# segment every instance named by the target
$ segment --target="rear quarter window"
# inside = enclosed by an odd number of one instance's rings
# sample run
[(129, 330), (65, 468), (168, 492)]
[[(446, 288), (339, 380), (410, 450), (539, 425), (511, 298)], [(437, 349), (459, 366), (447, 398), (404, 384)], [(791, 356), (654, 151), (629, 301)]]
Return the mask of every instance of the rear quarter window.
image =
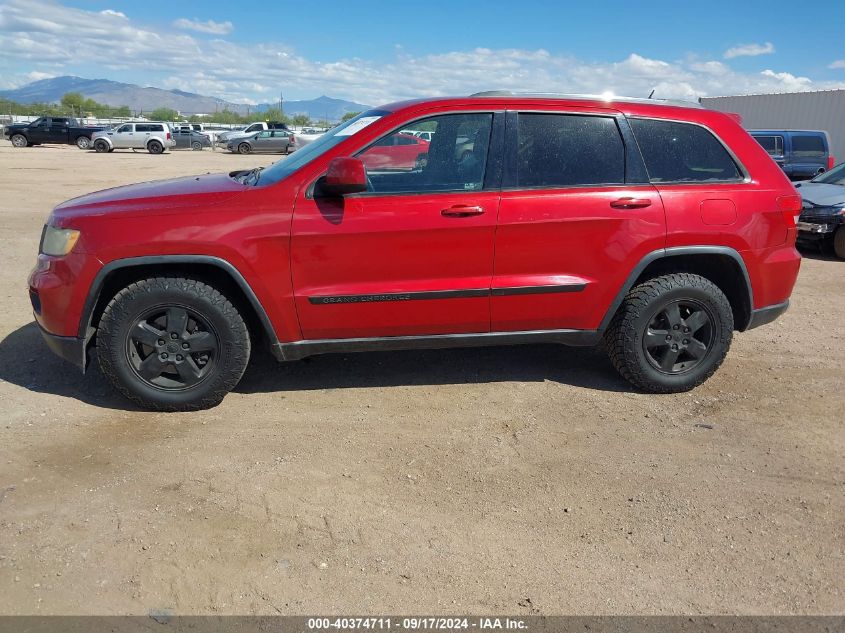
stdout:
[(820, 135), (792, 135), (792, 152), (795, 157), (811, 157), (815, 158), (824, 157), (826, 153), (824, 141)]
[(698, 125), (680, 122), (633, 118), (629, 120), (646, 165), (651, 183), (684, 182), (730, 182), (742, 180), (742, 175), (736, 163), (722, 144), (710, 131)]

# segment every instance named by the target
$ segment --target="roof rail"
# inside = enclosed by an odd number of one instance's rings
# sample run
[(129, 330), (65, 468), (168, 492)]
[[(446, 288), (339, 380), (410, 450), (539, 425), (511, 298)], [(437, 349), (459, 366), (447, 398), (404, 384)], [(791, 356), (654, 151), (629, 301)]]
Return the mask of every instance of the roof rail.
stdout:
[(657, 105), (667, 105), (701, 109), (705, 107), (699, 103), (674, 99), (657, 99), (637, 97), (628, 97), (609, 94), (604, 95), (586, 94), (548, 93), (536, 93), (532, 92), (522, 93), (517, 93), (507, 90), (492, 90), (471, 94), (470, 97), (502, 97), (509, 96), (527, 98), (551, 98), (596, 101), (617, 101), (639, 103), (647, 103)]

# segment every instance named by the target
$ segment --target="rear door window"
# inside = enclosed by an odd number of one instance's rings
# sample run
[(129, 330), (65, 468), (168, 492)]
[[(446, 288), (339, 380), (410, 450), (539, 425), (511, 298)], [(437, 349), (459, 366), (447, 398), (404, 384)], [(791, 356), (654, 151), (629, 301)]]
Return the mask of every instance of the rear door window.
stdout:
[(645, 162), (651, 183), (716, 182), (730, 182), (742, 180), (742, 176), (734, 160), (724, 146), (710, 131), (698, 125), (680, 122), (632, 118), (630, 123)]
[(795, 157), (818, 158), (824, 157), (826, 153), (824, 141), (820, 135), (792, 135), (792, 153)]
[(771, 156), (783, 156), (783, 136), (762, 136), (754, 135), (753, 137)]
[(520, 188), (540, 187), (562, 187), (613, 184), (623, 184), (625, 180), (625, 149), (616, 121), (612, 117), (563, 114), (550, 114), (520, 113), (518, 119), (517, 184)]

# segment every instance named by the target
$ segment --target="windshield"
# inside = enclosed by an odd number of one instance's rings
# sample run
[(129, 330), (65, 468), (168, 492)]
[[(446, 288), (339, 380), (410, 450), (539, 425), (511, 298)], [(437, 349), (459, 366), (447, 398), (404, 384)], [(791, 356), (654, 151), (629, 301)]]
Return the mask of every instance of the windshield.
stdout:
[(279, 182), (341, 142), (389, 113), (389, 111), (379, 110), (371, 110), (362, 113), (354, 118), (330, 130), (314, 141), (297, 150), (289, 157), (272, 164), (261, 172), (260, 185), (270, 185)]
[(811, 182), (816, 183), (832, 184), (836, 185), (845, 186), (845, 163), (843, 163), (830, 170), (812, 179)]

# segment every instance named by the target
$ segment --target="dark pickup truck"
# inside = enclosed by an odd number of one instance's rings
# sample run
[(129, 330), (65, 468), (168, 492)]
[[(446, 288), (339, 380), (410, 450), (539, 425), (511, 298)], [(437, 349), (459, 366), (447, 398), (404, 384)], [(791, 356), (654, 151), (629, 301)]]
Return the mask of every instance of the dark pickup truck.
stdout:
[(3, 132), (4, 138), (9, 139), (14, 147), (21, 148), (45, 143), (56, 144), (75, 144), (81, 149), (88, 149), (91, 144), (91, 135), (95, 132), (104, 129), (104, 127), (90, 127), (82, 126), (75, 118), (59, 117), (42, 117), (28, 124), (15, 124), (4, 127)]

